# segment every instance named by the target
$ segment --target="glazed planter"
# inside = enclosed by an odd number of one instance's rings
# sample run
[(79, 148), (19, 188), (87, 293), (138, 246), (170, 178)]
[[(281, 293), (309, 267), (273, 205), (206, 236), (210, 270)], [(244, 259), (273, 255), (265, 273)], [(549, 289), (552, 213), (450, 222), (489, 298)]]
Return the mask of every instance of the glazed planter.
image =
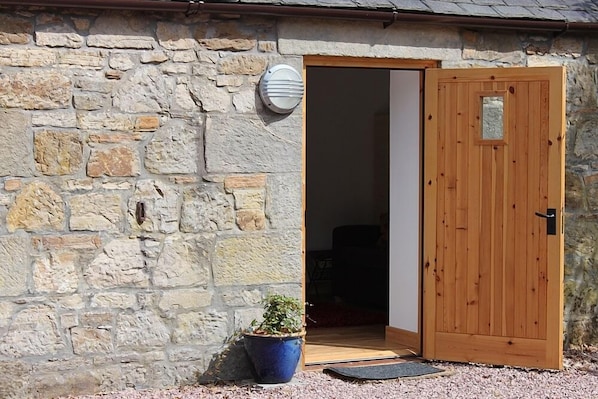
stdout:
[(296, 370), (301, 357), (304, 338), (304, 333), (293, 334), (282, 336), (246, 333), (244, 335), (244, 346), (254, 369), (256, 382), (268, 384), (285, 383), (291, 380)]

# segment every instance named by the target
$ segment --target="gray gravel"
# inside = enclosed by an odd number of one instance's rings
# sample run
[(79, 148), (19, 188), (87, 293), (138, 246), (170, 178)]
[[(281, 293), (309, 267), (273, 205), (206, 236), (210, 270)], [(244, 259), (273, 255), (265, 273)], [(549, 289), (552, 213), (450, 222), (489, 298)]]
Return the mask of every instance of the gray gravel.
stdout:
[(163, 399), (218, 398), (224, 399), (249, 398), (293, 398), (336, 399), (415, 398), (419, 399), (432, 398), (444, 399), (451, 398), (506, 398), (521, 399), (525, 398), (542, 399), (550, 398), (585, 399), (598, 398), (598, 351), (594, 350), (570, 352), (565, 359), (565, 369), (561, 371), (544, 371), (504, 367), (490, 367), (481, 365), (434, 362), (429, 364), (445, 370), (447, 375), (425, 378), (407, 379), (367, 382), (352, 382), (342, 380), (321, 372), (311, 371), (298, 373), (291, 383), (273, 387), (264, 387), (250, 383), (206, 385), (165, 390), (139, 391), (129, 390), (113, 394), (70, 397), (80, 399)]

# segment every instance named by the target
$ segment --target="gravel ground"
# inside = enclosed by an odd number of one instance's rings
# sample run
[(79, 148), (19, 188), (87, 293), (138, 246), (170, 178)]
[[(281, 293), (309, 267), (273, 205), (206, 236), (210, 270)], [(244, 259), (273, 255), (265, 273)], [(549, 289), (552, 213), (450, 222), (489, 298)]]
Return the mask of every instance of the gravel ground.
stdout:
[(351, 382), (336, 378), (322, 372), (312, 371), (298, 373), (291, 383), (272, 387), (264, 387), (249, 383), (204, 385), (166, 390), (138, 391), (130, 390), (112, 394), (70, 397), (70, 399), (177, 399), (218, 398), (222, 399), (257, 398), (345, 399), (434, 398), (442, 399), (453, 398), (505, 398), (520, 399), (524, 398), (543, 399), (551, 398), (584, 399), (598, 398), (598, 348), (586, 348), (570, 351), (566, 354), (563, 371), (544, 371), (505, 367), (491, 367), (478, 365), (435, 362), (429, 364), (447, 371), (446, 375), (437, 377), (365, 382)]

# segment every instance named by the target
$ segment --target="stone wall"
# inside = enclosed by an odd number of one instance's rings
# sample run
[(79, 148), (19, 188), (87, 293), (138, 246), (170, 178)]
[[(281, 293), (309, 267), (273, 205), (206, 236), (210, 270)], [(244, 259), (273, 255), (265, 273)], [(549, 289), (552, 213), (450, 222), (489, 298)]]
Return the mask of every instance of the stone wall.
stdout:
[(59, 395), (179, 385), (197, 382), (199, 378), (222, 378), (225, 373), (246, 378), (250, 370), (241, 363), (222, 371), (220, 355), (234, 332), (261, 314), (261, 298), (271, 290), (301, 296), (301, 185), (302, 117), (300, 108), (288, 117), (275, 117), (256, 101), (256, 85), (267, 66), (283, 62), (301, 69), (301, 58), (278, 55), (274, 21), (248, 18), (241, 21), (177, 15), (131, 14), (87, 11), (21, 10), (13, 13), (8, 8), (0, 16), (0, 280), (0, 398), (49, 397)]
[(301, 241), (302, 117), (300, 107), (288, 116), (277, 116), (263, 109), (256, 95), (256, 85), (267, 66), (285, 62), (301, 70), (303, 54), (436, 59), (445, 67), (567, 65), (568, 75), (567, 222), (566, 229), (566, 329), (568, 342), (598, 342), (598, 245), (598, 142), (596, 104), (597, 39), (574, 35), (478, 33), (445, 27), (423, 27), (354, 22), (330, 21), (211, 16), (40, 9), (4, 9), (0, 14), (0, 225), (0, 398), (50, 397), (59, 395), (188, 384), (204, 378), (244, 378), (249, 370), (226, 342), (239, 329), (261, 313), (260, 299), (270, 290), (301, 296), (302, 282)]

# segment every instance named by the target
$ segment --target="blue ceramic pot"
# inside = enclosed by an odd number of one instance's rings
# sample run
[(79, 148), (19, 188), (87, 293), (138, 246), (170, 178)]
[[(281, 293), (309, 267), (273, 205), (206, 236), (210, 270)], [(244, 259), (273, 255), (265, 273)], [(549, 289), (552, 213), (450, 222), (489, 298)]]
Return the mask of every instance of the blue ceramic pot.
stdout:
[(251, 362), (254, 368), (257, 383), (285, 383), (291, 380), (295, 372), (302, 353), (303, 336), (286, 336), (282, 337), (262, 335), (244, 334), (244, 346)]

